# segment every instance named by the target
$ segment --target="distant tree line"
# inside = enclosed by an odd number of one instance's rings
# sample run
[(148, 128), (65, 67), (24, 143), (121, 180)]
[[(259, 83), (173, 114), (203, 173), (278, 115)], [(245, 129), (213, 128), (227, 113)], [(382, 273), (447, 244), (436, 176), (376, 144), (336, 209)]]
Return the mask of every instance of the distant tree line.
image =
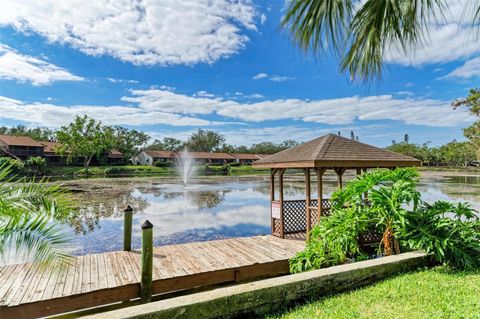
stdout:
[(407, 139), (401, 142), (392, 141), (392, 144), (385, 149), (408, 156), (416, 158), (422, 161), (425, 165), (440, 166), (438, 165), (461, 166), (467, 166), (477, 160), (477, 152), (478, 148), (472, 143), (469, 141), (459, 142), (455, 140), (438, 147), (429, 146), (429, 143), (420, 144), (410, 143), (408, 141), (408, 135), (406, 135)]
[(300, 144), (298, 142), (290, 139), (280, 143), (265, 142), (254, 144), (249, 147), (244, 145), (238, 146), (227, 144), (226, 145), (224, 136), (214, 131), (200, 129), (195, 132), (185, 141), (180, 140), (172, 137), (165, 137), (161, 140), (156, 139), (149, 145), (145, 148), (153, 150), (157, 150), (180, 151), (186, 147), (189, 151), (206, 152), (244, 153), (263, 154), (272, 154)]
[(32, 138), (37, 141), (55, 141), (55, 131), (51, 129), (44, 127), (29, 128), (23, 125), (17, 125), (19, 126), (12, 127), (0, 126), (0, 135), (23, 136), (28, 136)]

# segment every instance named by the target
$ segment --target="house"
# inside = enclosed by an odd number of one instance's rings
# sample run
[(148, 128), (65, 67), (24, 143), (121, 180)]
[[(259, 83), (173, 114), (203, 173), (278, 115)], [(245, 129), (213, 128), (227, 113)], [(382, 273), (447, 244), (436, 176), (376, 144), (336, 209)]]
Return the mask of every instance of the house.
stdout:
[(110, 165), (118, 165), (123, 164), (124, 160), (124, 154), (117, 150), (112, 149), (107, 155), (107, 163)]
[(44, 156), (44, 146), (40, 143), (27, 136), (18, 136), (0, 135), (0, 153), (18, 159), (25, 160), (31, 157)]
[[(188, 156), (196, 162), (196, 163), (201, 164), (207, 163), (214, 164), (224, 164), (231, 163), (236, 161), (235, 157), (231, 155), (226, 153), (204, 152), (188, 152)], [(182, 156), (183, 152), (179, 152), (177, 156)]]
[[(141, 152), (132, 159), (133, 164), (138, 165), (154, 165), (156, 161), (164, 162), (171, 161), (175, 161), (179, 157), (183, 156), (185, 154), (182, 152), (165, 151), (147, 150)], [(201, 152), (188, 152), (188, 156), (195, 162), (198, 164), (210, 163), (213, 164), (223, 164), (235, 162), (237, 159), (233, 156), (229, 154), (225, 153)]]
[(38, 142), (43, 145), (44, 149), (44, 157), (46, 160), (48, 165), (62, 165), (66, 164), (66, 156), (57, 154), (56, 151), (61, 144), (57, 142), (45, 142), (41, 141), (43, 142)]
[(154, 163), (158, 161), (162, 162), (173, 161), (175, 157), (175, 152), (169, 151), (146, 150), (141, 152), (134, 157), (133, 156), (132, 163), (135, 165), (150, 165), (150, 166), (154, 165)]
[(254, 154), (247, 154), (233, 153), (232, 156), (236, 158), (236, 162), (242, 164), (250, 164), (259, 159), (261, 158)]

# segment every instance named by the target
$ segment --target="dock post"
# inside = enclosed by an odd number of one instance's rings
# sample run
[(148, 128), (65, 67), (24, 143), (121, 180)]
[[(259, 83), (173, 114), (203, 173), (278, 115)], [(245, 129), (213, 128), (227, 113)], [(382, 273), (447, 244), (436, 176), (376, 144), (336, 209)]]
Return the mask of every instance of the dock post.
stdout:
[(146, 303), (151, 301), (152, 293), (152, 279), (153, 257), (153, 226), (147, 219), (142, 225), (142, 239), (141, 262), (141, 267), (142, 271), (141, 276), (141, 288), (140, 297), (142, 303)]
[(131, 251), (132, 228), (132, 219), (133, 209), (129, 204), (124, 210), (124, 244), (123, 242), (124, 251)]

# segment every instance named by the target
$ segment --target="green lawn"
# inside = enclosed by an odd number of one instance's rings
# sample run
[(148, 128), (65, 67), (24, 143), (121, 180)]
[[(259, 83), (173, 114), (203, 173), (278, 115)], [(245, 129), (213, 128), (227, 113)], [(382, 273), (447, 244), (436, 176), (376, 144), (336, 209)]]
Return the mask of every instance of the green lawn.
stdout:
[[(88, 171), (90, 176), (120, 176), (125, 175), (132, 176), (155, 175), (171, 175), (175, 174), (175, 168), (169, 168), (149, 166), (129, 165), (123, 166), (94, 166), (90, 167)], [(60, 177), (69, 177), (80, 176), (84, 175), (84, 171), (83, 167), (63, 166), (57, 167), (49, 167), (47, 170), (47, 175), (51, 176)]]
[(353, 291), (331, 296), (299, 306), (284, 313), (266, 317), (270, 319), (276, 318), (293, 319), (324, 318), (402, 318), (410, 319), (419, 318), (480, 318), (480, 270), (475, 272), (459, 272), (451, 271), (443, 267), (436, 268), (400, 275), (378, 283), (374, 285)]

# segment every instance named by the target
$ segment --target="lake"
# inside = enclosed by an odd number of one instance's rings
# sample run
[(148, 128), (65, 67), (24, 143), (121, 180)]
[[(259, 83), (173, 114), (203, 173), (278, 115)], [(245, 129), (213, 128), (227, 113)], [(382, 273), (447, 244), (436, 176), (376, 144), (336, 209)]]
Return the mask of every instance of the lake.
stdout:
[[(75, 255), (118, 250), (123, 248), (123, 209), (128, 203), (134, 207), (132, 248), (139, 248), (141, 241), (140, 225), (147, 219), (154, 225), (154, 245), (160, 245), (264, 234), (270, 234), (269, 185), (268, 175), (255, 177), (218, 177), (202, 179), (194, 179), (186, 189), (179, 179), (157, 178), (129, 178), (80, 180), (64, 182), (64, 185), (74, 191), (73, 199), (78, 208), (63, 228), (72, 238), (70, 252)], [(475, 208), (480, 209), (480, 176), (448, 172), (423, 172), (419, 188), (425, 201), (433, 201), (439, 199), (453, 201), (470, 201)], [(285, 192), (285, 199), (304, 199), (303, 175), (286, 175)], [(327, 174), (324, 183), (324, 191), (327, 196), (335, 189), (335, 176)]]

